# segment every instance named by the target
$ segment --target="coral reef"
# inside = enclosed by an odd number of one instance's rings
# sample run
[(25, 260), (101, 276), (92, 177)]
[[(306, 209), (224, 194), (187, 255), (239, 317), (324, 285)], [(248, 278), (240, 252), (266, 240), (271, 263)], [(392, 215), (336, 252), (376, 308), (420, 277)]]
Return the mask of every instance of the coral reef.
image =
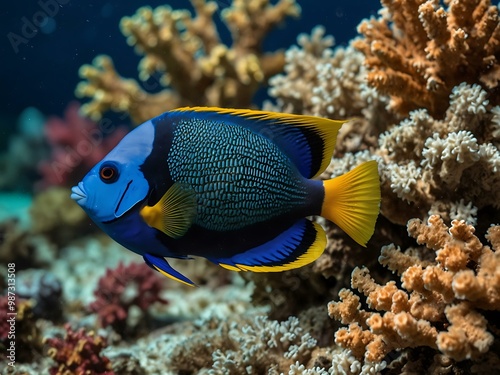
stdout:
[(450, 97), (450, 103), (443, 120), (434, 119), (424, 108), (411, 112), (409, 117), (380, 136), (378, 153), (379, 159), (383, 194), (382, 213), (392, 221), (402, 224), (411, 217), (420, 217), (425, 218), (428, 211), (440, 214), (448, 218), (465, 219), (473, 223), (478, 209), (489, 206), (499, 210), (500, 196), (498, 191), (491, 188), (500, 184), (500, 139), (496, 133), (497, 112), (499, 107), (488, 110), (488, 94), (477, 85), (469, 85), (464, 83), (454, 88)]
[(127, 323), (127, 317), (130, 321), (130, 313), (132, 307), (137, 307), (143, 315), (135, 319), (145, 321), (145, 316), (150, 306), (156, 303), (165, 304), (169, 302), (159, 295), (163, 287), (163, 281), (153, 270), (143, 263), (133, 263), (126, 266), (121, 263), (114, 269), (108, 269), (105, 275), (99, 279), (98, 285), (94, 293), (96, 300), (89, 305), (90, 310), (98, 314), (100, 324), (104, 327), (110, 326), (117, 332), (122, 334), (126, 333)]
[(366, 70), (363, 65), (363, 55), (349, 46), (347, 48), (339, 47), (334, 50), (331, 48), (335, 42), (333, 36), (325, 36), (325, 30), (323, 26), (318, 26), (312, 30), (311, 35), (300, 34), (297, 39), (298, 46), (293, 46), (285, 52), (285, 60), (284, 73), (276, 75), (269, 80), (269, 95), (277, 99), (276, 108), (266, 102), (267, 109), (274, 109), (292, 113), (305, 114), (333, 118), (343, 118), (360, 115), (362, 111), (367, 105), (366, 91), (367, 87), (364, 83), (366, 74)]
[(445, 10), (439, 2), (432, 0), (398, 1), (381, 0), (383, 7), (379, 17), (362, 22), (357, 30), (364, 36), (356, 40), (353, 45), (365, 54), (365, 63), (368, 69), (367, 82), (381, 93), (391, 97), (390, 108), (394, 111), (403, 115), (414, 109), (426, 108), (430, 115), (439, 119), (443, 116), (448, 105), (448, 99), (454, 87), (464, 82), (481, 84), (482, 88), (488, 92), (490, 102), (495, 105), (500, 104), (497, 87), (500, 77), (500, 31), (498, 9), (488, 0), (457, 1), (445, 0), (444, 3), (449, 6)]
[(74, 332), (70, 325), (65, 324), (66, 334), (64, 338), (54, 337), (45, 339), (45, 344), (49, 347), (48, 354), (57, 364), (49, 370), (50, 375), (81, 374), (113, 375), (111, 364), (108, 358), (101, 353), (106, 346), (106, 340), (102, 336), (96, 335), (93, 331), (87, 332), (83, 329)]
[[(363, 116), (347, 123), (339, 134), (334, 162), (322, 178), (330, 178), (342, 174), (364, 161), (375, 158), (379, 163), (383, 191), (382, 212), (391, 222), (403, 225), (412, 217), (427, 218), (429, 213), (438, 213), (447, 219), (465, 219), (474, 224), (478, 210), (487, 207), (498, 209), (499, 195), (491, 187), (499, 184), (500, 133), (496, 91), (483, 83), (484, 73), (498, 71), (496, 58), (487, 51), (476, 54), (475, 48), (482, 49), (487, 41), (496, 49), (496, 36), (499, 32), (496, 7), (489, 7), (489, 2), (464, 1), (464, 5), (454, 2), (450, 3), (450, 11), (436, 10), (441, 17), (432, 28), (436, 30), (447, 22), (452, 29), (462, 26), (475, 36), (466, 38), (467, 54), (454, 60), (460, 64), (450, 69), (445, 61), (428, 61), (434, 67), (428, 69), (418, 64), (427, 60), (426, 44), (419, 50), (419, 54), (394, 52), (399, 48), (403, 49), (427, 38), (421, 22), (424, 18), (402, 16), (407, 11), (415, 15), (419, 4), (429, 12), (430, 7), (437, 6), (434, 1), (384, 2), (385, 7), (380, 20), (364, 21), (360, 27), (366, 35), (353, 41), (349, 47), (332, 49), (333, 39), (324, 35), (322, 28), (316, 28), (310, 36), (303, 35), (298, 38), (299, 47), (292, 47), (286, 53), (285, 74), (270, 79), (270, 95), (276, 98), (277, 105), (268, 104), (266, 108), (328, 117)], [(423, 97), (411, 89), (411, 84), (393, 85), (390, 93), (376, 85), (368, 86), (365, 82), (380, 74), (402, 77), (395, 69), (405, 67), (411, 70), (404, 75), (405, 79), (418, 79), (423, 75), (428, 78), (437, 71), (446, 73), (439, 80), (440, 90), (425, 90), (433, 104), (419, 106), (412, 101)], [(394, 66), (377, 51), (394, 49), (392, 58), (404, 61)], [(409, 109), (416, 109), (397, 125), (397, 118), (407, 114)], [(465, 10), (473, 12), (459, 20), (457, 14)], [(402, 111), (394, 110), (392, 106), (408, 108)], [(422, 30), (416, 36), (409, 30)], [(429, 43), (433, 45), (438, 42), (429, 37)], [(489, 58), (481, 59), (485, 52)], [(354, 50), (353, 46), (360, 49), (361, 53)], [(460, 75), (452, 69), (460, 69)], [(483, 67), (486, 60), (490, 65)], [(391, 96), (390, 103), (385, 95)]]
[(39, 190), (52, 186), (64, 186), (69, 187), (79, 182), (83, 176), (115, 146), (127, 132), (125, 127), (114, 124), (107, 119), (96, 123), (79, 115), (80, 104), (72, 101), (66, 108), (63, 118), (53, 116), (48, 119), (44, 127), (45, 136), (51, 149), (50, 160), (44, 160), (39, 163), (38, 169), (43, 179), (36, 185)]
[[(199, 331), (194, 333), (176, 346), (169, 357), (173, 370), (178, 373), (194, 373), (204, 368), (211, 368), (213, 374), (226, 373), (230, 374), (267, 373), (272, 369), (275, 373), (289, 368), (291, 364), (298, 360), (305, 364), (310, 357), (312, 348), (316, 347), (316, 340), (302, 330), (298, 318), (292, 317), (281, 323), (271, 320), (264, 316), (256, 316), (246, 322), (244, 321), (228, 323), (218, 322), (207, 322), (199, 327)], [(214, 331), (208, 331), (203, 327), (209, 327), (215, 323), (218, 328)], [(192, 360), (186, 360), (188, 355)]]
[(94, 292), (98, 286), (98, 281), (105, 273), (107, 268), (114, 269), (121, 262), (128, 265), (132, 260), (137, 261), (137, 255), (127, 251), (108, 237), (103, 234), (93, 234), (86, 237), (78, 237), (76, 241), (62, 247), (58, 252), (57, 256), (49, 264), (47, 270), (57, 275), (59, 279), (63, 281), (63, 298), (66, 302), (65, 307), (71, 311), (81, 313), (87, 310), (86, 307), (95, 300)]
[[(80, 109), (95, 120), (109, 110), (127, 113), (137, 124), (171, 108), (184, 105), (251, 106), (253, 93), (267, 83), (275, 104), (265, 103), (266, 109), (335, 118), (351, 118), (338, 135), (335, 158), (321, 178), (336, 177), (366, 160), (379, 161), (383, 199), (376, 232), (365, 250), (346, 237), (341, 230), (317, 217), (329, 236), (327, 250), (314, 264), (291, 272), (271, 274), (231, 273), (204, 261), (179, 261), (174, 267), (193, 275), (199, 288), (188, 288), (176, 283), (164, 289), (162, 278), (144, 264), (128, 264), (138, 257), (94, 230), (82, 210), (70, 200), (67, 187), (75, 182), (125, 134), (105, 118), (98, 124), (78, 116), (78, 103), (70, 104), (63, 119), (50, 118), (45, 128), (53, 155), (39, 166), (44, 178), (32, 206), (27, 230), (16, 219), (0, 222), (0, 261), (16, 262), (17, 293), (30, 301), (17, 300), (19, 339), (24, 349), (14, 371), (25, 374), (99, 373), (132, 375), (173, 373), (190, 374), (308, 374), (493, 373), (499, 369), (500, 253), (500, 110), (498, 92), (499, 12), (488, 0), (394, 0), (382, 0), (382, 12), (359, 26), (360, 37), (334, 49), (334, 40), (318, 25), (309, 35), (301, 34), (289, 51), (264, 53), (262, 45), (267, 33), (286, 17), (300, 12), (295, 0), (234, 0), (221, 13), (222, 23), (216, 20), (217, 4), (208, 0), (190, 0), (196, 13), (164, 7), (141, 9), (121, 22), (122, 32), (141, 58), (138, 81), (119, 77), (109, 56), (101, 56), (81, 69), (77, 94), (92, 99)], [(0, 188), (12, 188), (13, 171), (27, 171), (29, 186), (35, 165), (16, 167), (14, 162), (0, 179)], [(33, 127), (33, 150), (48, 151), (38, 126)], [(228, 26), (233, 44), (224, 46), (218, 25)], [(42, 353), (39, 337), (47, 337), (48, 352)], [(11, 146), (5, 161), (24, 148)], [(4, 339), (7, 319), (1, 318), (0, 335)], [(31, 136), (22, 129), (18, 130), (25, 143)], [(84, 330), (100, 325), (99, 335)]]
[[(144, 81), (153, 81), (147, 84), (152, 89), (167, 86), (165, 90), (155, 94), (150, 94), (142, 90), (136, 80), (121, 78), (117, 73), (110, 58), (106, 56), (98, 56), (91, 65), (83, 65), (79, 74), (86, 80), (77, 85), (76, 94), (81, 97), (91, 97), (92, 101), (81, 107), (84, 113), (94, 119), (99, 119), (106, 110), (127, 112), (137, 125), (165, 111), (181, 106), (198, 105), (235, 107), (250, 107), (253, 95), (259, 87), (267, 82), (268, 78), (282, 70), (284, 59), (282, 52), (262, 53), (262, 43), (268, 32), (288, 16), (298, 16), (300, 9), (294, 0), (280, 0), (274, 4), (267, 0), (252, 1), (234, 0), (231, 6), (222, 11), (222, 19), (231, 34), (233, 43), (230, 48), (222, 43), (213, 16), (217, 9), (217, 2), (202, 0), (190, 0), (196, 13), (194, 17), (186, 10), (174, 10), (167, 6), (161, 6), (153, 10), (149, 7), (140, 8), (134, 16), (123, 18), (120, 27), (129, 44), (135, 47), (136, 52), (144, 56), (139, 65), (139, 78)], [(154, 72), (161, 73), (161, 78), (156, 77)]]
[(393, 350), (411, 347), (426, 346), (436, 349), (454, 360), (477, 359), (489, 349), (496, 337), (488, 330), (488, 321), (483, 314), (483, 310), (500, 311), (500, 226), (491, 226), (486, 237), (494, 249), (482, 244), (474, 234), (474, 227), (455, 219), (449, 229), (438, 215), (432, 215), (426, 225), (416, 218), (408, 222), (408, 233), (426, 248), (411, 248), (404, 252), (392, 245), (384, 247), (379, 258), (380, 263), (401, 277), (401, 290), (394, 281), (382, 285), (377, 283), (371, 278), (367, 268), (356, 268), (352, 274), (352, 287), (366, 296), (366, 304), (371, 310), (361, 309), (360, 298), (350, 290), (344, 288), (339, 294), (341, 302), (331, 302), (328, 307), (330, 316), (349, 326), (338, 330), (335, 336), (336, 343), (351, 350), (355, 356), (373, 362), (380, 361)]

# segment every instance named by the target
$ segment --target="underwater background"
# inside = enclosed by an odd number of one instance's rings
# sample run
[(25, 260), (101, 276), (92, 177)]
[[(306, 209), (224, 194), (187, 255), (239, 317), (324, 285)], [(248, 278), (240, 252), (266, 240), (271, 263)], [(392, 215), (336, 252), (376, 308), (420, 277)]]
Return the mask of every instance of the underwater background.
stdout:
[[(300, 374), (500, 373), (500, 93), (500, 22), (498, 5), (488, 0), (403, 1), (237, 0), (218, 1), (76, 2), (69, 0), (41, 0), (3, 3), (0, 54), (0, 267), (0, 369), (2, 374)], [(155, 273), (136, 255), (117, 244), (99, 230), (70, 198), (70, 189), (132, 129), (150, 118), (177, 107), (194, 105), (261, 109), (350, 120), (341, 130), (332, 162), (321, 178), (337, 177), (369, 159), (378, 161), (382, 193), (381, 210), (375, 232), (366, 249), (358, 245), (334, 225), (319, 218), (328, 235), (327, 249), (315, 263), (297, 270), (271, 274), (227, 271), (202, 259), (174, 263), (176, 268), (190, 275), (199, 287), (191, 289)]]

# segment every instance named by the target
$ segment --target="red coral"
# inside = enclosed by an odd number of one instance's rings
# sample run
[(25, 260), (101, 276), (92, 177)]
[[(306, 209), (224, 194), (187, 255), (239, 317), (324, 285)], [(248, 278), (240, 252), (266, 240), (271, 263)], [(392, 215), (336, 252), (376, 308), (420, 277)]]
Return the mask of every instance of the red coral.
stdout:
[(105, 356), (101, 355), (101, 351), (107, 346), (106, 340), (101, 336), (97, 335), (92, 331), (87, 333), (83, 328), (77, 331), (73, 331), (68, 323), (64, 326), (67, 332), (65, 338), (49, 338), (45, 339), (45, 343), (50, 347), (48, 354), (58, 365), (53, 367), (49, 371), (51, 375), (73, 374), (78, 375), (90, 374), (103, 375), (114, 375), (111, 366), (110, 360)]
[(90, 304), (90, 310), (98, 314), (100, 323), (103, 327), (110, 326), (117, 332), (123, 333), (126, 327), (126, 320), (131, 306), (137, 306), (141, 311), (146, 312), (149, 307), (156, 302), (164, 304), (168, 302), (159, 295), (162, 289), (162, 279), (157, 276), (157, 274), (144, 263), (133, 263), (127, 266), (120, 263), (116, 269), (107, 269), (106, 274), (100, 278), (97, 289), (93, 292), (97, 299)]
[(72, 101), (65, 110), (64, 118), (50, 117), (46, 122), (44, 131), (48, 143), (52, 150), (51, 159), (40, 162), (38, 169), (42, 178), (37, 187), (41, 189), (51, 186), (71, 186), (75, 184), (121, 140), (127, 132), (124, 126), (117, 126), (108, 119), (103, 119), (98, 124), (79, 115), (80, 104)]

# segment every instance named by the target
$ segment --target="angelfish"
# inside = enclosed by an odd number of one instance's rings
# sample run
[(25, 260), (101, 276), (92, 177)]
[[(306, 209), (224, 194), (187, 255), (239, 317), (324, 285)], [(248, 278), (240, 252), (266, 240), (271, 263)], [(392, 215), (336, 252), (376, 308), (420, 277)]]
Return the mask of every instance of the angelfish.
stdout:
[(72, 189), (72, 197), (99, 227), (120, 244), (143, 257), (146, 264), (164, 275), (188, 285), (194, 285), (192, 281), (171, 267), (164, 257), (187, 259), (197, 255), (232, 271), (279, 272), (301, 267), (316, 260), (326, 248), (327, 238), (321, 226), (306, 217), (319, 215), (335, 223), (358, 243), (364, 246), (373, 234), (381, 199), (377, 161), (368, 161), (343, 175), (326, 181), (315, 180), (328, 166), (332, 157), (338, 131), (344, 122), (317, 117), (250, 110), (195, 107), (172, 110), (147, 121), (132, 131)]

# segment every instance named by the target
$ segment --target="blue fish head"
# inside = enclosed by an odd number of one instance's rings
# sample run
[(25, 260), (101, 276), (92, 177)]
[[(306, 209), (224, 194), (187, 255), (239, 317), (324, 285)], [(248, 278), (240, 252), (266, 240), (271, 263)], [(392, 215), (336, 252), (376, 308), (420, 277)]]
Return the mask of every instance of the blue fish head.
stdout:
[(141, 170), (141, 166), (147, 157), (151, 153), (154, 135), (153, 125), (148, 121), (127, 135), (106, 157), (93, 167), (79, 184), (73, 187), (71, 196), (86, 212), (94, 222), (99, 225), (118, 219), (135, 207), (139, 203), (145, 201), (149, 194), (149, 184)]
[(105, 223), (116, 219), (122, 216), (140, 202), (145, 200), (148, 194), (149, 186), (141, 171), (133, 166), (121, 164), (113, 161), (104, 160), (94, 167), (77, 186), (73, 187), (71, 196), (87, 213), (96, 223)]

